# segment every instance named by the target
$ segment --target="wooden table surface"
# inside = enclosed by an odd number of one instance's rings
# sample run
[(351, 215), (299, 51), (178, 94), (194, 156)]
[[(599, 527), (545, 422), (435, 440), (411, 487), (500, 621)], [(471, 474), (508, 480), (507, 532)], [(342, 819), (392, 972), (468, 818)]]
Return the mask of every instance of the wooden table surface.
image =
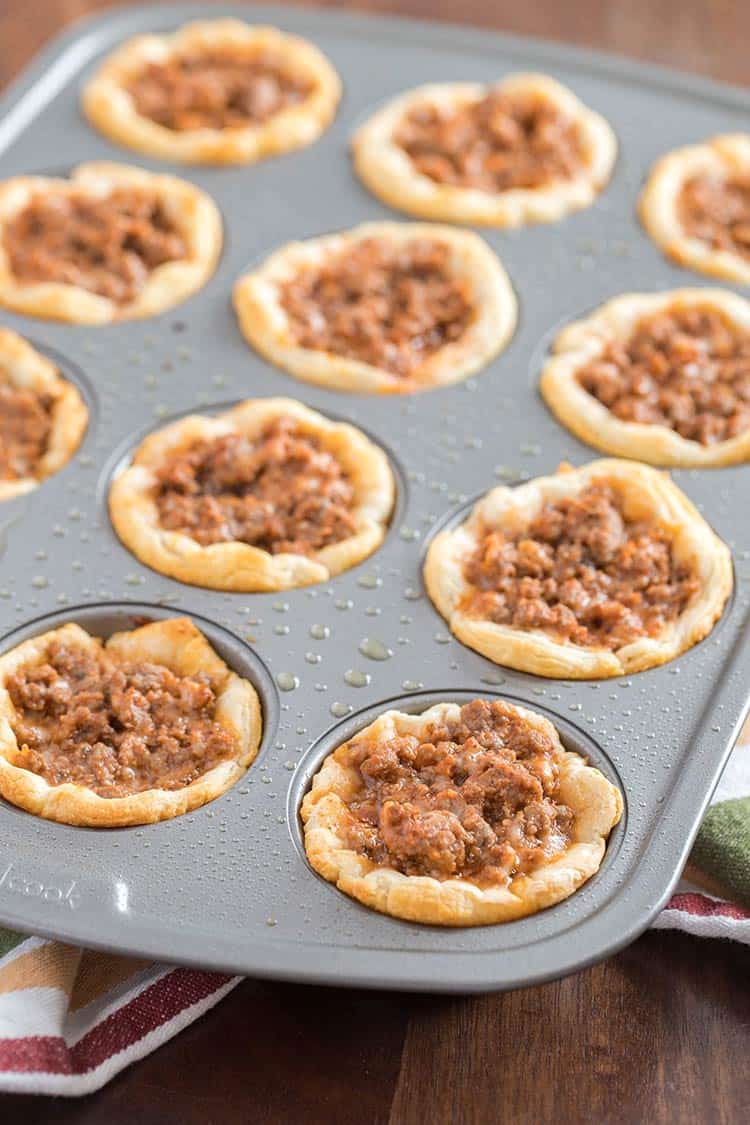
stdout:
[[(0, 1122), (47, 1122), (158, 1125), (170, 1122), (230, 1125), (234, 1122), (423, 1125), (617, 1123), (736, 1123), (750, 1121), (750, 950), (729, 943), (703, 941), (679, 934), (649, 933), (610, 961), (568, 979), (538, 988), (480, 998), (447, 998), (244, 982), (214, 1010), (153, 1055), (116, 1078), (101, 1093), (72, 1101), (0, 1096)], [(372, 0), (345, 2), (328, 6), (446, 19), (607, 49), (740, 83), (748, 81), (747, 45), (750, 40), (750, 4), (745, 0)], [(4, 0), (0, 6), (0, 83), (12, 78), (46, 40), (75, 18), (111, 6), (98, 0)]]

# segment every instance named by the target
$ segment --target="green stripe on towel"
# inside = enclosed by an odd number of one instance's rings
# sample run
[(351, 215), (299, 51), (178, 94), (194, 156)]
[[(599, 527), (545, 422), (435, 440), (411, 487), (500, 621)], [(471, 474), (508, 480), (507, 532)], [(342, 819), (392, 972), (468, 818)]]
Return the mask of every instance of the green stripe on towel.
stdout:
[(28, 938), (28, 935), (20, 934), (13, 931), (0, 928), (0, 957), (3, 957), (22, 942)]
[(717, 803), (708, 810), (696, 839), (691, 856), (691, 861), (704, 872), (719, 882), (729, 897), (746, 906), (750, 906), (750, 796)]

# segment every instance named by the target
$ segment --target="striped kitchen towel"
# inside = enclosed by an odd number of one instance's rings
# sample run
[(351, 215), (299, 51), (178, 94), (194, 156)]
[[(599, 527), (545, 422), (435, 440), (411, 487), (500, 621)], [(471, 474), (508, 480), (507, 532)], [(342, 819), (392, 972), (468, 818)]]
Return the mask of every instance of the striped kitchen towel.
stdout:
[[(155, 964), (124, 957), (81, 950), (68, 945), (0, 930), (0, 1091), (78, 1096), (98, 1089), (123, 1068), (157, 1048), (214, 1005), (240, 981), (240, 977)], [(746, 728), (745, 737), (733, 754), (700, 833), (682, 884), (655, 922), (655, 928), (677, 928), (702, 937), (724, 937), (750, 944), (750, 728)]]

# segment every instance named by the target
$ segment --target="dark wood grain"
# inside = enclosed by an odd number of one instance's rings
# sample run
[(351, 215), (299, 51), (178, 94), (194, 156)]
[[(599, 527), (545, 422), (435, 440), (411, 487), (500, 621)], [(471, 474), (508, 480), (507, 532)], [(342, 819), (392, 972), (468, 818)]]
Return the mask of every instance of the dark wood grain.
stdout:
[[(240, 1123), (348, 1125), (492, 1125), (688, 1123), (726, 1125), (750, 1121), (750, 950), (729, 943), (701, 941), (677, 934), (651, 933), (605, 964), (544, 987), (479, 998), (427, 997), (244, 982), (219, 1006), (155, 1054), (125, 1072), (98, 1094), (74, 1101), (0, 1096), (0, 1122), (130, 1125)], [(741, 83), (748, 81), (747, 45), (750, 40), (750, 5), (744, 0), (370, 0), (364, 4), (333, 3), (328, 6), (453, 20), (607, 49)], [(97, 0), (4, 0), (0, 5), (0, 82), (10, 80), (49, 37), (77, 17), (112, 6)]]

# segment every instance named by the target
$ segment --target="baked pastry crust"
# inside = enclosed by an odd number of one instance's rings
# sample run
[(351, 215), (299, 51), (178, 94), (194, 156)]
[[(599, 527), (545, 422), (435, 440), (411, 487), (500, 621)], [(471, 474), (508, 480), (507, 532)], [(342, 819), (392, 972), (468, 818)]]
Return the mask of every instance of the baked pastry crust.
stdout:
[[(632, 461), (601, 459), (576, 469), (563, 466), (555, 475), (533, 479), (515, 488), (500, 486), (483, 495), (464, 524), (440, 533), (431, 543), (423, 572), (430, 598), (461, 642), (499, 664), (549, 678), (582, 679), (605, 678), (644, 670), (672, 660), (707, 635), (722, 612), (733, 585), (731, 554), (693, 505), (666, 473)], [(690, 566), (700, 582), (700, 590), (674, 622), (667, 624), (658, 637), (641, 637), (615, 651), (558, 641), (540, 629), (526, 630), (470, 616), (459, 607), (463, 598), (472, 588), (464, 577), (464, 563), (477, 547), (483, 527), (523, 527), (545, 503), (580, 493), (595, 480), (603, 480), (615, 486), (623, 500), (625, 512), (635, 518), (647, 518), (669, 532), (675, 560)]]
[[(114, 142), (150, 156), (187, 164), (248, 164), (272, 155), (304, 147), (315, 141), (333, 119), (341, 94), (341, 80), (321, 51), (304, 39), (283, 33), (273, 27), (253, 26), (232, 18), (188, 23), (172, 34), (138, 36), (127, 41), (108, 57), (83, 90), (82, 108), (90, 123)], [(306, 77), (312, 84), (311, 94), (301, 103), (281, 110), (265, 122), (238, 128), (204, 128), (176, 132), (138, 113), (126, 84), (150, 63), (163, 63), (179, 55), (218, 48), (271, 50), (284, 59), (289, 68)]]
[(603, 452), (660, 466), (707, 467), (735, 464), (750, 460), (750, 430), (708, 446), (684, 437), (670, 427), (659, 423), (641, 423), (620, 419), (579, 383), (577, 375), (581, 368), (598, 358), (610, 343), (629, 339), (641, 319), (663, 312), (694, 307), (708, 307), (725, 316), (738, 328), (750, 332), (750, 302), (732, 293), (717, 289), (680, 289), (656, 294), (625, 294), (602, 305), (585, 319), (571, 323), (558, 334), (541, 376), (540, 389), (547, 404), (559, 420), (581, 440)]
[(84, 400), (76, 387), (61, 376), (53, 363), (15, 332), (0, 328), (0, 367), (13, 385), (44, 393), (53, 399), (51, 411), (51, 427), (46, 450), (38, 462), (33, 476), (11, 480), (0, 480), (0, 502), (33, 490), (45, 479), (60, 470), (70, 459), (80, 445), (88, 423), (88, 410)]
[[(384, 537), (395, 499), (395, 485), (388, 459), (381, 449), (354, 426), (330, 420), (290, 398), (251, 399), (215, 417), (196, 415), (184, 417), (144, 439), (129, 466), (112, 484), (109, 501), (110, 516), (118, 536), (143, 564), (183, 582), (214, 589), (246, 592), (283, 590), (321, 582), (354, 566), (376, 550)], [(340, 462), (346, 470), (356, 493), (352, 512), (359, 526), (356, 534), (308, 556), (289, 553), (274, 554), (244, 542), (225, 542), (203, 546), (188, 535), (160, 527), (154, 493), (157, 472), (167, 457), (191, 446), (198, 440), (238, 432), (252, 439), (260, 436), (269, 423), (281, 416), (293, 416), (303, 431), (315, 436)]]
[(543, 187), (511, 190), (495, 193), (436, 182), (416, 169), (407, 153), (394, 142), (393, 137), (400, 123), (411, 110), (426, 103), (445, 109), (457, 109), (483, 98), (492, 87), (475, 83), (442, 83), (425, 85), (400, 95), (376, 112), (355, 134), (352, 145), (356, 173), (375, 196), (396, 209), (426, 219), (508, 228), (534, 223), (555, 221), (572, 212), (589, 206), (609, 180), (617, 152), (617, 141), (612, 129), (602, 116), (589, 109), (567, 88), (545, 75), (518, 73), (503, 80), (493, 87), (507, 94), (537, 94), (556, 104), (578, 124), (586, 150), (587, 164), (576, 177), (566, 180), (559, 179)]
[[(300, 242), (292, 242), (277, 250), (256, 270), (241, 277), (234, 287), (234, 303), (242, 332), (249, 343), (266, 358), (298, 379), (337, 390), (360, 393), (405, 393), (464, 380), (484, 366), (507, 345), (516, 326), (517, 304), (512, 285), (498, 258), (479, 236), (440, 225), (390, 222), (364, 223), (350, 230)], [(476, 316), (461, 337), (429, 355), (410, 377), (402, 378), (380, 367), (334, 353), (301, 347), (296, 343), (279, 296), (280, 287), (303, 267), (320, 265), (328, 255), (340, 253), (360, 241), (372, 238), (385, 239), (402, 244), (417, 239), (432, 239), (450, 247), (450, 263), (457, 276), (469, 280), (476, 300)]]
[[(468, 926), (506, 922), (531, 914), (566, 899), (599, 869), (609, 833), (622, 816), (623, 802), (619, 790), (578, 754), (564, 750), (553, 724), (540, 714), (517, 705), (511, 705), (526, 721), (549, 736), (559, 756), (560, 800), (574, 812), (573, 833), (569, 848), (528, 875), (514, 879), (508, 887), (482, 888), (468, 879), (454, 878), (439, 880), (432, 877), (406, 875), (388, 867), (381, 867), (344, 844), (347, 804), (358, 790), (358, 771), (340, 761), (341, 746), (325, 759), (302, 803), (306, 853), (313, 868), (345, 893), (382, 913), (416, 922), (449, 926)], [(424, 736), (430, 724), (456, 719), (461, 712), (458, 703), (439, 703), (421, 714), (408, 714), (395, 710), (385, 712), (355, 737), (386, 741), (402, 735)]]
[(744, 285), (750, 285), (750, 260), (732, 251), (714, 249), (706, 243), (686, 234), (678, 215), (678, 200), (685, 183), (693, 177), (704, 174), (722, 177), (734, 173), (750, 174), (750, 134), (727, 134), (715, 137), (701, 144), (686, 146), (672, 151), (658, 160), (652, 169), (639, 200), (639, 214), (646, 231), (667, 256), (683, 266), (714, 277)]
[[(212, 199), (193, 184), (173, 176), (153, 173), (127, 165), (105, 162), (95, 162), (76, 166), (69, 179), (34, 176), (23, 176), (0, 182), (0, 305), (26, 315), (75, 323), (98, 324), (153, 316), (179, 303), (204, 285), (214, 271), (222, 246), (222, 224), (220, 214)], [(155, 193), (178, 228), (188, 248), (188, 257), (166, 262), (151, 271), (136, 298), (131, 302), (118, 304), (109, 298), (77, 286), (58, 282), (19, 282), (11, 270), (3, 242), (4, 228), (12, 218), (25, 208), (33, 195), (49, 192), (66, 196), (89, 193), (95, 196), (106, 195), (114, 189), (140, 189)]]
[(164, 665), (177, 675), (206, 674), (217, 697), (215, 719), (233, 735), (237, 745), (234, 759), (221, 762), (190, 784), (179, 790), (151, 789), (123, 797), (103, 798), (89, 788), (71, 782), (51, 787), (43, 777), (15, 764), (20, 750), (11, 723), (15, 713), (6, 685), (9, 677), (22, 668), (43, 663), (51, 641), (59, 640), (90, 651), (100, 651), (102, 643), (73, 622), (26, 641), (0, 656), (0, 795), (12, 803), (40, 817), (62, 823), (94, 827), (116, 827), (157, 822), (189, 812), (221, 795), (242, 776), (257, 754), (262, 726), (260, 703), (255, 688), (228, 668), (194, 624), (185, 617), (153, 622), (134, 630), (113, 634), (103, 647), (130, 661), (146, 661)]

